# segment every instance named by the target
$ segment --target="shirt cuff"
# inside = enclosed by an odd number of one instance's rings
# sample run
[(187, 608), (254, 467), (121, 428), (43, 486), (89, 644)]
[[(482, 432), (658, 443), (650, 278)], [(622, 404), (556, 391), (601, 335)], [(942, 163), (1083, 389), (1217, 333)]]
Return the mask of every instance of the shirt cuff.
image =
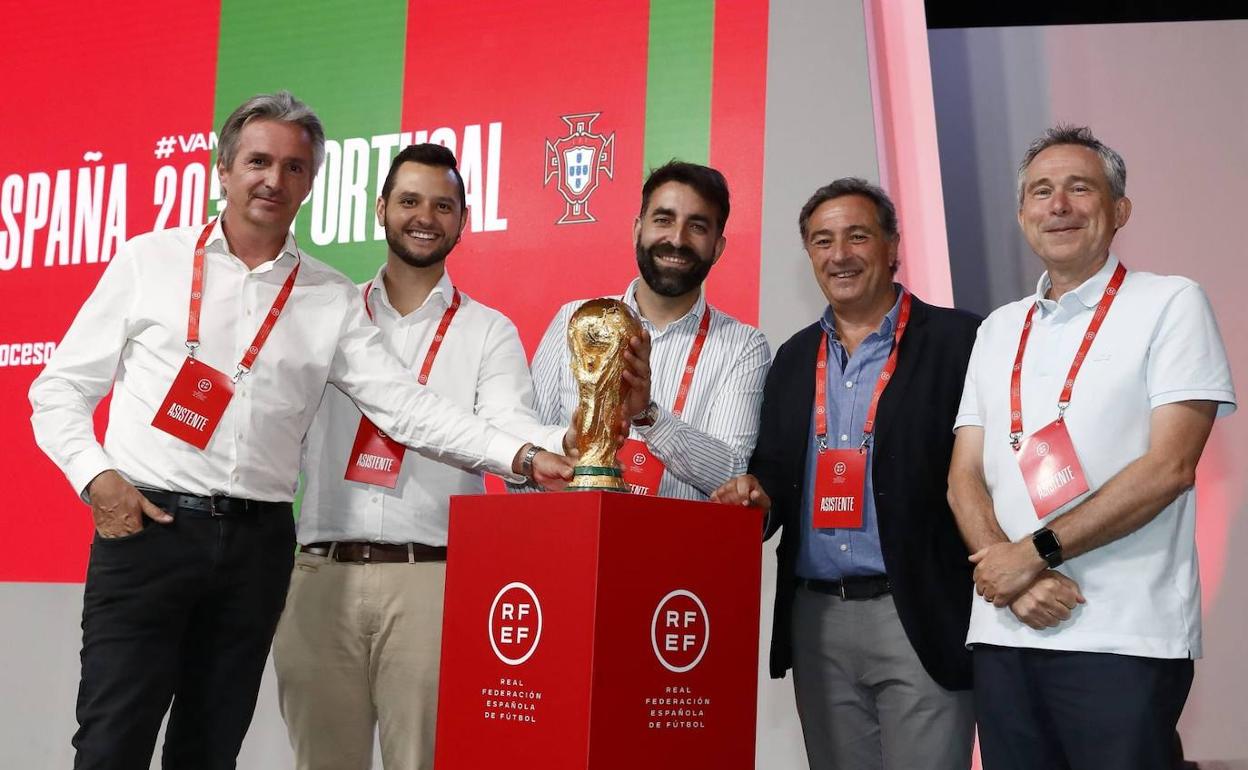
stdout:
[(669, 411), (656, 404), (657, 417), (654, 423), (648, 426), (634, 426), (640, 435), (645, 439), (645, 443), (653, 449), (656, 444), (661, 444), (675, 435), (681, 420)]
[(978, 414), (968, 413), (957, 415), (952, 429), (955, 431), (962, 427), (983, 427), (983, 422)]
[(64, 470), (66, 477), (83, 502), (90, 504), (87, 487), (94, 478), (105, 471), (115, 468), (115, 464), (103, 449), (97, 445), (87, 450), (82, 452), (70, 462)]
[(491, 438), (487, 447), (485, 459), (487, 470), (501, 477), (507, 482), (515, 484), (525, 483), (526, 479), (512, 471), (512, 463), (517, 453), (527, 442), (500, 430)]
[(1154, 409), (1160, 406), (1187, 401), (1211, 401), (1217, 403), (1216, 417), (1221, 418), (1232, 414), (1236, 409), (1236, 398), (1233, 391), (1217, 389), (1185, 389), (1181, 390), (1172, 390), (1150, 396), (1150, 408)]

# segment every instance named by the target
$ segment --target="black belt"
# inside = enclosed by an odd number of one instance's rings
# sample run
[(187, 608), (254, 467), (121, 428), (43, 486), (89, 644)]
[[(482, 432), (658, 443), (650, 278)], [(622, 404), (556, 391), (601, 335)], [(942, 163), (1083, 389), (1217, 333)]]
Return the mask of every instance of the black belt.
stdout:
[(260, 501), (219, 495), (207, 496), (192, 495), (166, 491), (141, 488), (138, 490), (151, 502), (165, 511), (176, 515), (180, 513), (194, 517), (211, 518), (234, 517), (252, 517), (260, 515), (279, 514), (292, 515), (292, 503)]
[(431, 546), (420, 543), (404, 543), (400, 544), (352, 541), (310, 543), (299, 547), (301, 552), (328, 557), (337, 562), (360, 563), (406, 563), (447, 561), (447, 546)]
[(846, 577), (840, 580), (825, 580), (805, 578), (798, 578), (798, 585), (816, 592), (837, 596), (846, 600), (863, 600), (875, 598), (891, 592), (891, 584), (887, 575), (871, 575)]

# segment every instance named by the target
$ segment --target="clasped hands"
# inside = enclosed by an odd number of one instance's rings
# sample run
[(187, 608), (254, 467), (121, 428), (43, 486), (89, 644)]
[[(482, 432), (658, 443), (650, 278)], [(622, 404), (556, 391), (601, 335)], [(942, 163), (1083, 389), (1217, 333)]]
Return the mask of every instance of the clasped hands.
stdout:
[(975, 565), (974, 578), (976, 593), (999, 608), (1008, 607), (1021, 622), (1036, 630), (1055, 627), (1072, 616), (1072, 612), (1078, 605), (1087, 602), (1076, 582), (1062, 573), (1049, 569), (1028, 538), (1018, 542), (1000, 542), (984, 548), (971, 555), (968, 559)]

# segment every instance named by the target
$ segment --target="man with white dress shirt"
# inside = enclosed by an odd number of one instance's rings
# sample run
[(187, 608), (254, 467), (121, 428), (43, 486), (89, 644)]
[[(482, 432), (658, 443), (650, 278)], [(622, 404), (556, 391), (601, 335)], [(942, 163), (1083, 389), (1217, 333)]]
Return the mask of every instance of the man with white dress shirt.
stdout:
[[(415, 451), (397, 455), (385, 474), (355, 472), (362, 454), (357, 445), (362, 416), (358, 407), (336, 388), (328, 388), (309, 432), (305, 463), (306, 487), (298, 524), (299, 547), (286, 606), (273, 644), (280, 700), (299, 770), (368, 770), (377, 729), (386, 770), (432, 768), (450, 496), (485, 492), (481, 471), (440, 462)], [(451, 150), (435, 143), (408, 146), (394, 158), (375, 208), (389, 245), (386, 262), (363, 288), (368, 314), (379, 327), (387, 347), (435, 393), (519, 436), (545, 432), (532, 408), (532, 388), (524, 351), (514, 326), (503, 314), (472, 299), (453, 284), (445, 263), (468, 221), (464, 185)]]
[[(327, 383), (348, 392), (373, 422), (399, 441), (466, 467), (508, 474), (521, 470), (540, 483), (556, 485), (570, 477), (570, 463), (506, 433), (417, 383), (409, 370), (386, 350), (380, 331), (367, 319), (357, 289), (345, 276), (307, 256), (296, 245), (289, 228), (323, 158), (324, 133), (317, 115), (287, 92), (250, 98), (227, 119), (220, 133), (218, 170), (228, 206), (217, 222), (140, 235), (121, 246), (30, 392), (35, 439), (91, 507), (96, 530), (85, 585), (81, 679), (77, 704), (76, 768), (147, 768), (162, 718), (169, 711), (162, 765), (179, 768), (231, 768), (251, 718), (259, 682), (289, 582), (295, 545), (291, 506), (298, 478), (301, 446)], [(95, 439), (92, 414), (111, 388), (109, 423), (103, 447)]]
[[(652, 172), (643, 186), (641, 211), (632, 228), (639, 275), (619, 298), (637, 313), (650, 340), (649, 381), (643, 383), (626, 370), (625, 378), (632, 386), (626, 408), (632, 419), (632, 437), (621, 450), (624, 478), (634, 493), (703, 501), (725, 481), (744, 472), (757, 436), (759, 408), (771, 354), (763, 333), (717, 310), (707, 302), (702, 283), (727, 246), (723, 233), (729, 213), (729, 191), (722, 173), (710, 167), (673, 160)], [(545, 423), (565, 424), (577, 405), (577, 391), (571, 370), (567, 336), (568, 321), (584, 300), (565, 304), (555, 315), (531, 362), (538, 414)], [(636, 362), (631, 350), (626, 358)]]
[(967, 373), (949, 478), (949, 500), (975, 564), (976, 593), (967, 641), (971, 645), (980, 746), (985, 770), (1067, 767), (1103, 770), (1160, 770), (1173, 767), (1172, 739), (1193, 679), (1193, 661), (1201, 655), (1200, 583), (1195, 546), (1195, 470), (1216, 417), (1233, 412), (1236, 402), (1225, 351), (1211, 307), (1200, 286), (1185, 278), (1129, 270), (1110, 250), (1112, 239), (1131, 217), (1123, 158), (1084, 128), (1057, 126), (1031, 144), (1019, 168), (1019, 224), (1027, 241), (1046, 267), (1034, 295), (997, 309), (981, 325)]

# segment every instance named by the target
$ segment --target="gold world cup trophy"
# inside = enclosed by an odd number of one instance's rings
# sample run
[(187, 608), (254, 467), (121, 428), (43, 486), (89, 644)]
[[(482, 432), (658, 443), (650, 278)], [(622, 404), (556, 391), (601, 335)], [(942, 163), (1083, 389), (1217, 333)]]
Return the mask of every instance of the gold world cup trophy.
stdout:
[(622, 376), (625, 365), (624, 355), (631, 337), (642, 335), (640, 323), (631, 309), (621, 301), (610, 299), (594, 299), (583, 304), (570, 318), (568, 332), (572, 374), (577, 384), (578, 409), (574, 417), (579, 435), (576, 444), (579, 454), (568, 489), (627, 491), (616, 456), (616, 439), (625, 386)]

